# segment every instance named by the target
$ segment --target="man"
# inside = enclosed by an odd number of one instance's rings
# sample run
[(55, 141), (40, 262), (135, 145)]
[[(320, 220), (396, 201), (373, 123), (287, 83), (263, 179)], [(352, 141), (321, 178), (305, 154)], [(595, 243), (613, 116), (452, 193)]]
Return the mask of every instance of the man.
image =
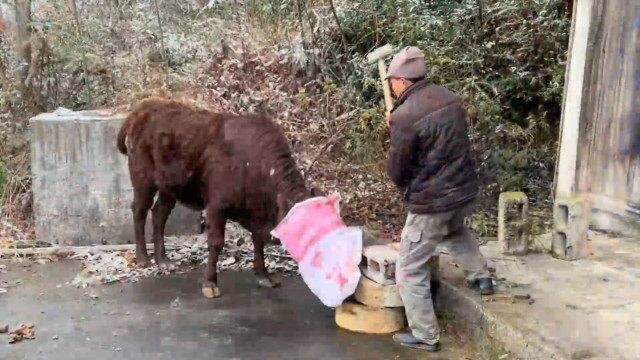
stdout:
[(396, 101), (388, 117), (391, 131), (391, 148), (388, 155), (388, 172), (393, 182), (404, 191), (404, 199), (408, 204), (409, 214), (402, 232), (400, 256), (396, 266), (396, 276), (411, 332), (395, 335), (394, 340), (402, 345), (438, 352), (440, 332), (432, 303), (430, 284), (430, 272), (427, 263), (430, 258), (438, 255), (437, 251), (444, 246), (466, 271), (469, 284), (477, 287), (482, 294), (493, 294), (493, 283), (474, 236), (464, 224), (464, 220), (471, 212), (478, 190), (478, 182), (467, 131), (466, 113), (458, 97), (445, 88), (431, 84), (425, 79), (426, 71), (424, 56), (417, 47), (407, 47), (394, 56), (388, 70), (388, 78)]

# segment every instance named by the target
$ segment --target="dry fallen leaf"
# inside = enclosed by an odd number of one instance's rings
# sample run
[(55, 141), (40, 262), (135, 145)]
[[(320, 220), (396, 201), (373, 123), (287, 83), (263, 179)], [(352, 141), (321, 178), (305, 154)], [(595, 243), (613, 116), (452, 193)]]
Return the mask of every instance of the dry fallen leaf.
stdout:
[(14, 330), (9, 333), (9, 344), (13, 344), (21, 341), (25, 339), (35, 339), (34, 324), (20, 324), (17, 329)]

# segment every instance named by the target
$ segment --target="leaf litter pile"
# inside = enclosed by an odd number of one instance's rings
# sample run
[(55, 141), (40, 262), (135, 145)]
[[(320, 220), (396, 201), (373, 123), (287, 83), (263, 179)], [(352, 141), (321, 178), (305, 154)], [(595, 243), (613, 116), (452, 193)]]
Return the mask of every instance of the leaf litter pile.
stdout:
[[(190, 271), (196, 266), (206, 263), (209, 255), (207, 244), (206, 235), (194, 235), (191, 236), (167, 237), (165, 242), (167, 255), (171, 262), (169, 267), (160, 267), (156, 265), (145, 268), (137, 266), (133, 250), (112, 252), (100, 251), (90, 248), (74, 254), (72, 258), (81, 260), (84, 269), (72, 280), (71, 284), (82, 288), (103, 283), (124, 282), (136, 282), (142, 278), (165, 275), (175, 272)], [(250, 233), (235, 224), (231, 223), (226, 226), (226, 242), (218, 262), (218, 270), (252, 270), (254, 256)], [(282, 246), (265, 245), (265, 262), (269, 271), (287, 275), (296, 275), (298, 270), (297, 265)]]

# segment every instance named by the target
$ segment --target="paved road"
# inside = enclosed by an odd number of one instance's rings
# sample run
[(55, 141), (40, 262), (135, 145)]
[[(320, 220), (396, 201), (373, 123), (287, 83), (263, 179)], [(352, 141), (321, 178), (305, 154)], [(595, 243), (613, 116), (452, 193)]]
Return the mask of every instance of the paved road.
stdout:
[[(85, 289), (78, 289), (63, 283), (71, 280), (80, 269), (80, 264), (71, 260), (45, 265), (34, 264), (26, 267), (20, 264), (4, 262), (9, 268), (9, 273), (0, 275), (0, 279), (11, 283), (20, 277), (22, 284), (8, 289), (8, 293), (0, 296), (0, 321), (14, 325), (21, 322), (35, 323), (36, 339), (12, 345), (7, 344), (5, 335), (0, 336), (0, 359), (81, 359), (85, 360), (122, 359), (324, 359), (461, 359), (465, 350), (448, 338), (443, 342), (448, 351), (435, 355), (397, 347), (388, 336), (371, 336), (351, 333), (336, 328), (333, 318), (333, 310), (325, 307), (313, 296), (299, 278), (283, 278), (283, 287), (276, 289), (257, 289), (251, 273), (225, 272), (221, 274), (222, 298), (210, 300), (201, 295), (198, 284), (201, 271), (143, 280), (132, 284), (115, 284)], [(92, 299), (90, 295), (97, 295), (98, 299)]]

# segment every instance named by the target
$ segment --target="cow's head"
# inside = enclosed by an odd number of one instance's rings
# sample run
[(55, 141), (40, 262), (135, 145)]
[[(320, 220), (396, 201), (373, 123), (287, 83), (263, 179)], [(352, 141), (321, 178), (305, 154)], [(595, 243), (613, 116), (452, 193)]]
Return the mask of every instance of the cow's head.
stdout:
[[(325, 196), (324, 192), (314, 187), (309, 190), (307, 190), (296, 195), (289, 197), (282, 193), (277, 194), (277, 214), (276, 225), (280, 223), (286, 216), (293, 206), (297, 203), (301, 202), (307, 199), (316, 197)], [(280, 244), (280, 240), (276, 238), (272, 237), (271, 243), (279, 245)]]
[(277, 204), (278, 208), (277, 223), (281, 222), (294, 205), (307, 199), (326, 195), (323, 192), (317, 188), (314, 187), (309, 190), (306, 190), (295, 195), (289, 197), (284, 194), (280, 193), (277, 196)]

